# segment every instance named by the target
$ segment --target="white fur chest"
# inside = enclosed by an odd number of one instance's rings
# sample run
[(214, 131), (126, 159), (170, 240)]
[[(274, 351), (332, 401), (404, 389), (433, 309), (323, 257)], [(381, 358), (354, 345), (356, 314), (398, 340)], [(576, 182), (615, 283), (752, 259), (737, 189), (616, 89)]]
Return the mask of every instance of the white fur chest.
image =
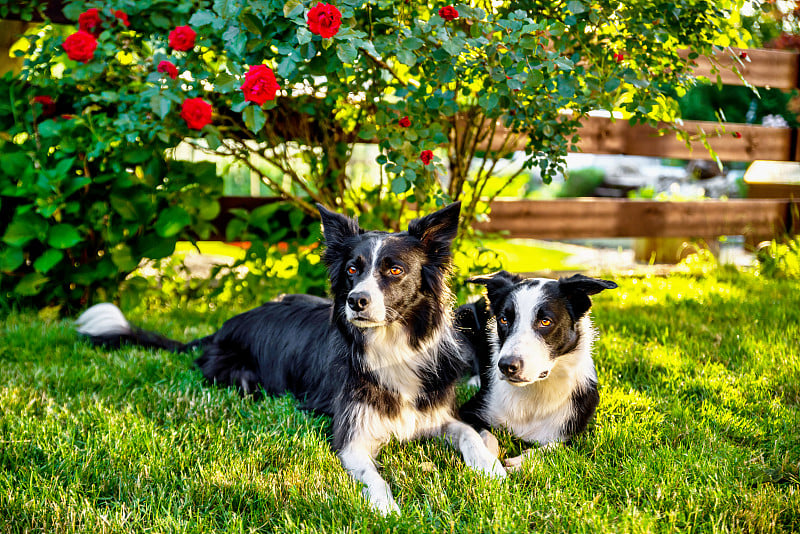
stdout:
[(428, 342), (417, 348), (411, 347), (408, 341), (408, 334), (401, 325), (394, 324), (387, 327), (382, 327), (371, 329), (367, 332), (367, 343), (365, 349), (365, 360), (370, 371), (375, 375), (382, 386), (397, 393), (405, 400), (411, 402), (415, 401), (422, 388), (420, 373), (426, 366), (434, 364), (436, 360), (434, 352), (437, 348), (442, 337), (438, 332), (430, 338)]
[(416, 408), (413, 404), (404, 402), (396, 415), (390, 417), (368, 405), (360, 404), (354, 409), (354, 419), (357, 430), (356, 435), (372, 443), (386, 443), (392, 439), (396, 439), (402, 442), (413, 440), (422, 437), (432, 437), (440, 434), (443, 426), (453, 420), (452, 412), (450, 406), (437, 407), (431, 410), (422, 411)]

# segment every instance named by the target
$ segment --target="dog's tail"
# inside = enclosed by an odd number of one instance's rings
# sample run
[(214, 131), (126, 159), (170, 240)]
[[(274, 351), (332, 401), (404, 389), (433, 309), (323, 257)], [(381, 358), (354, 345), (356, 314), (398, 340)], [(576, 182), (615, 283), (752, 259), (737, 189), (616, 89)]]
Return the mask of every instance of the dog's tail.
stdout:
[(160, 334), (144, 330), (130, 324), (118, 307), (110, 303), (101, 303), (91, 307), (81, 314), (75, 323), (77, 332), (88, 337), (93, 344), (111, 348), (117, 348), (125, 344), (153, 348), (159, 348), (178, 353), (187, 351), (202, 344), (204, 338), (185, 343), (168, 338)]

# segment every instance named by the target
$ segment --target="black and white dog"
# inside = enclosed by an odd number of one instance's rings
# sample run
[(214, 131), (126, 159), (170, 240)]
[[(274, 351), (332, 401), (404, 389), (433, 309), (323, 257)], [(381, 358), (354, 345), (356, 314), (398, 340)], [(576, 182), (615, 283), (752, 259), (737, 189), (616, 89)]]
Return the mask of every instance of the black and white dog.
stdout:
[(474, 429), (458, 420), (454, 387), (468, 365), (452, 325), (452, 297), (447, 280), (451, 266), (451, 243), (457, 232), (460, 203), (455, 203), (410, 223), (407, 232), (391, 233), (361, 230), (357, 221), (318, 206), (323, 225), (326, 248), (324, 253), (334, 301), (302, 295), (289, 295), (229, 319), (215, 334), (184, 344), (131, 326), (119, 310), (111, 304), (101, 304), (87, 310), (78, 320), (78, 331), (107, 346), (128, 343), (185, 351), (196, 347), (203, 352), (195, 362), (209, 381), (239, 388), (246, 393), (262, 390), (269, 394), (292, 393), (303, 402), (303, 407), (332, 416), (333, 446), (345, 469), (363, 485), (366, 500), (383, 515), (399, 511), (389, 486), (379, 474), (374, 460), (382, 446), (392, 439), (406, 441), (421, 437), (444, 436), (460, 450), (467, 465), (493, 477), (505, 477), (505, 470)]
[[(597, 378), (592, 356), (592, 349), (595, 333), (589, 314), (591, 303), (589, 296), (618, 286), (613, 282), (576, 275), (558, 280), (538, 278), (527, 279), (501, 271), (488, 276), (471, 278), (469, 282), (485, 285), (494, 321), (489, 321), (484, 301), (459, 308), (459, 325), (466, 333), (478, 356), (481, 384), (479, 391), (460, 410), (461, 418), (480, 431), (491, 448), (496, 447), (496, 441), (488, 432), (488, 428), (505, 428), (526, 442), (534, 442), (546, 447), (567, 441), (585, 429), (599, 401)], [(530, 450), (505, 462), (508, 467), (518, 467)]]

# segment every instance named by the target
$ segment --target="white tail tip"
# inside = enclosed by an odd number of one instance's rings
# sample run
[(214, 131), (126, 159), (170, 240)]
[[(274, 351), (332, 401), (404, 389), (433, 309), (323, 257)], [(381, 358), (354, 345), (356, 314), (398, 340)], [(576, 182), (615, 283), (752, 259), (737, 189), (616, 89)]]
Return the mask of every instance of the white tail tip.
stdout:
[(119, 308), (110, 303), (101, 303), (91, 307), (81, 314), (75, 322), (76, 330), (81, 334), (89, 336), (114, 335), (126, 334), (130, 333), (130, 325)]

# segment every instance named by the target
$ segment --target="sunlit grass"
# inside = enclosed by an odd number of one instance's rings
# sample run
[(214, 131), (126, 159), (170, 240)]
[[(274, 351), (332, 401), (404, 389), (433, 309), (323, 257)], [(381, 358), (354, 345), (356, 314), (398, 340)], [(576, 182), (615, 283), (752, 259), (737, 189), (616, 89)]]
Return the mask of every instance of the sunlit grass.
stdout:
[[(647, 532), (651, 531), (792, 532), (800, 525), (800, 281), (770, 281), (749, 275), (727, 273), (700, 279), (685, 276), (616, 278), (620, 288), (595, 296), (593, 313), (600, 335), (595, 347), (601, 400), (592, 430), (573, 445), (536, 458), (501, 484), (469, 472), (453, 449), (438, 440), (388, 445), (380, 457), (383, 472), (396, 495), (404, 516), (385, 520), (369, 512), (357, 487), (342, 470), (329, 446), (330, 420), (300, 411), (291, 397), (244, 400), (231, 390), (205, 385), (190, 356), (132, 348), (111, 352), (97, 350), (76, 337), (68, 321), (43, 322), (33, 313), (14, 314), (0, 320), (0, 532), (295, 532), (441, 532)], [(171, 308), (128, 310), (135, 323), (184, 340), (209, 333), (240, 309), (218, 309), (209, 314)], [(525, 446), (500, 431), (502, 455), (518, 454)]]

